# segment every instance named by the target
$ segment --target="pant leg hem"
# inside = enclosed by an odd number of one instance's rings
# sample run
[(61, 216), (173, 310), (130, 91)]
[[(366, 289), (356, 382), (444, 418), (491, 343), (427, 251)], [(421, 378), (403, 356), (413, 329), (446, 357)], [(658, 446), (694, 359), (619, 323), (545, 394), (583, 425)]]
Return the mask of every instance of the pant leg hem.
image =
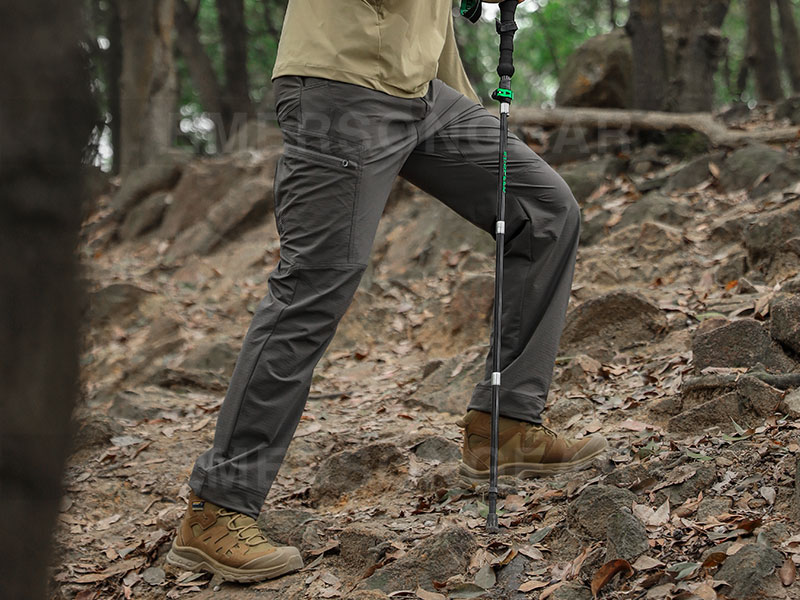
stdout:
[[(501, 386), (499, 405), (501, 416), (518, 420), (526, 421), (538, 425), (542, 424), (541, 414), (543, 410), (545, 402), (539, 398), (519, 393)], [(476, 410), (489, 413), (491, 409), (491, 401), (492, 393), (491, 386), (479, 385), (475, 388), (467, 410)]]
[(218, 505), (226, 509), (236, 511), (257, 518), (263, 505), (265, 497), (262, 491), (249, 488), (230, 482), (212, 482), (207, 472), (196, 465), (192, 472), (189, 482), (191, 489), (201, 498)]

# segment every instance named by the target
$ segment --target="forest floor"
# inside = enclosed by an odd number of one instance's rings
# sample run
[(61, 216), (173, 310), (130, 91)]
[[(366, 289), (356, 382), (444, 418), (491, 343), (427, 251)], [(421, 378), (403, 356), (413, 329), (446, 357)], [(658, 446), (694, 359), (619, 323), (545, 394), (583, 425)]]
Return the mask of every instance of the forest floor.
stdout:
[[(180, 177), (144, 173), (127, 188), (107, 190), (88, 214), (82, 250), (90, 294), (75, 452), (69, 460), (52, 574), (52, 597), (84, 600), (114, 598), (410, 598), (589, 599), (594, 591), (606, 598), (800, 598), (794, 575), (800, 560), (800, 482), (798, 473), (800, 413), (800, 185), (798, 147), (747, 146), (733, 152), (708, 152), (683, 160), (667, 157), (659, 146), (648, 144), (625, 155), (605, 156), (562, 168), (582, 204), (584, 228), (568, 318), (545, 418), (551, 428), (575, 438), (599, 431), (611, 441), (611, 451), (582, 472), (534, 480), (501, 479), (500, 534), (485, 534), (486, 486), (472, 486), (457, 475), (462, 430), (456, 425), (482, 372), (492, 306), (492, 239), (406, 183), (397, 185), (378, 232), (372, 264), (331, 346), (319, 364), (303, 418), (259, 521), (271, 539), (300, 546), (306, 565), (303, 571), (261, 584), (237, 585), (174, 569), (164, 559), (185, 506), (192, 463), (212, 442), (215, 420), (252, 311), (263, 296), (280, 247), (269, 206), (276, 148), (172, 165)], [(120, 196), (135, 188), (135, 216), (113, 217)]]

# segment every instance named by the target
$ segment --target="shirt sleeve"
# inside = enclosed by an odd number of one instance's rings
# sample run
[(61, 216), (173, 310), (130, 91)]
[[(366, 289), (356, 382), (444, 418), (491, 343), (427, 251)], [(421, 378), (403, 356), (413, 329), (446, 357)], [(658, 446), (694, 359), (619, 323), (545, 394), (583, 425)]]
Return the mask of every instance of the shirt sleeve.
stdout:
[(459, 54), (455, 36), (453, 18), (448, 19), (448, 28), (444, 47), (438, 62), (437, 78), (479, 104), (482, 103), (471, 85), (465, 71)]

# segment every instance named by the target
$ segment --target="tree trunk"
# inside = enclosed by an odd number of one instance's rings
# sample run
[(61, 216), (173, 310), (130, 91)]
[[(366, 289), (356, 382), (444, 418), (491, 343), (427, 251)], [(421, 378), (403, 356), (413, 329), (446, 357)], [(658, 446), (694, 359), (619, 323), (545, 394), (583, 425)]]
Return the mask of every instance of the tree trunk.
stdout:
[(224, 58), (225, 86), (223, 93), (223, 123), (225, 123), (225, 136), (232, 136), (237, 128), (254, 115), (253, 107), (249, 94), (249, 81), (247, 65), (247, 31), (245, 21), (243, 0), (217, 0), (217, 6), (219, 23), (222, 39)]
[(662, 110), (664, 102), (667, 76), (665, 50), (662, 30), (661, 7), (661, 0), (630, 0), (630, 16), (626, 29), (631, 39), (633, 51), (633, 70), (634, 108), (644, 110)]
[(173, 56), (172, 32), (174, 21), (174, 0), (119, 0), (122, 35), (123, 59), (121, 82), (121, 175), (125, 175), (163, 153), (171, 145), (177, 84)]
[(664, 25), (670, 32), (672, 52), (670, 68), (670, 87), (668, 103), (671, 109), (681, 112), (709, 112), (713, 109), (715, 92), (714, 79), (727, 42), (721, 33), (721, 28), (729, 8), (730, 0), (700, 0), (693, 2), (682, 0), (663, 0), (662, 7)]
[(748, 58), (751, 70), (755, 77), (757, 98), (762, 101), (769, 102), (775, 102), (783, 98), (783, 94), (780, 79), (780, 72), (773, 31), (771, 13), (771, 2), (762, 0), (747, 0), (747, 21), (751, 32), (752, 54)]
[(120, 91), (123, 58), (121, 25), (119, 7), (120, 0), (112, 0), (109, 4), (108, 26), (109, 46), (107, 59), (108, 87), (108, 108), (110, 116), (111, 143), (113, 154), (112, 173), (119, 174), (121, 166), (121, 96)]
[(800, 94), (800, 35), (798, 35), (798, 29), (792, 4), (789, 0), (775, 0), (779, 16), (782, 46), (783, 50), (782, 54), (784, 66), (789, 78), (794, 93)]
[(191, 79), (199, 95), (203, 110), (209, 114), (213, 121), (219, 125), (215, 129), (217, 148), (221, 150), (223, 143), (222, 127), (226, 130), (230, 127), (230, 123), (225, 123), (221, 121), (223, 111), (222, 94), (217, 77), (210, 59), (200, 39), (196, 19), (196, 15), (184, 0), (176, 0), (175, 26), (177, 33), (177, 46), (186, 63)]
[(608, 0), (609, 16), (610, 24), (612, 28), (617, 28), (617, 4), (616, 0)]
[(81, 158), (98, 113), (90, 93), (88, 64), (81, 48), (83, 1), (5, 0), (0, 5), (0, 110), (0, 326), (0, 379), (3, 391), (0, 412), (0, 510), (4, 543), (0, 547), (0, 586), (4, 600), (37, 600), (45, 598), (51, 557), (51, 536), (58, 512), (64, 463), (69, 447), (70, 418), (78, 387), (79, 320), (80, 302), (76, 248), (83, 196)]

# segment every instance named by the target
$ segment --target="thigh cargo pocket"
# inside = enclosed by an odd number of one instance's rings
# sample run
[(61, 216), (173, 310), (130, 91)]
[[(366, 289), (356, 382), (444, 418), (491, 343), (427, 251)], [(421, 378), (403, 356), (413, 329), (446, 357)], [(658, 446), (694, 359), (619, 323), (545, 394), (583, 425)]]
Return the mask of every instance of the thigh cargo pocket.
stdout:
[(362, 168), (360, 145), (298, 132), (291, 135), (299, 143), (287, 143), (277, 168), (275, 192), (275, 213), (278, 230), (281, 237), (281, 254), (292, 263), (311, 265), (345, 263), (351, 261), (353, 226)]

